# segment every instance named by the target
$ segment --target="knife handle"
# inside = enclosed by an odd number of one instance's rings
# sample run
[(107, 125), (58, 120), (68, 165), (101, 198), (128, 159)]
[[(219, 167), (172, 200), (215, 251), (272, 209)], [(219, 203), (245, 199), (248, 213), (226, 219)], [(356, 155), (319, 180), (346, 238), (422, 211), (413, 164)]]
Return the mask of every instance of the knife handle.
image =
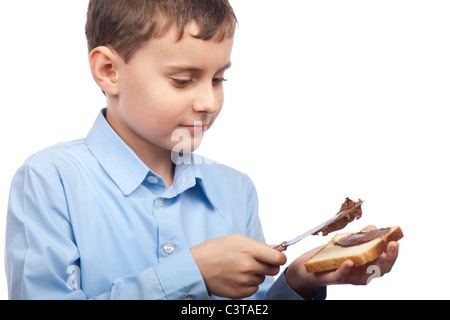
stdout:
[(288, 246), (286, 241), (285, 241), (280, 244), (274, 247), (273, 249), (278, 250), (280, 252), (286, 251)]

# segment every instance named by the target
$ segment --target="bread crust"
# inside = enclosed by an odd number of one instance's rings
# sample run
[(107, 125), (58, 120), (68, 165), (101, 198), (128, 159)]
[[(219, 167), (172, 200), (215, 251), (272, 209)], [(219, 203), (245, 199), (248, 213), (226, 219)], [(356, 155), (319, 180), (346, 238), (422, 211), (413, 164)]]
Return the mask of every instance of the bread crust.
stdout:
[[(308, 273), (328, 271), (336, 269), (340, 267), (345, 260), (352, 260), (355, 266), (360, 266), (368, 263), (376, 259), (385, 251), (387, 246), (390, 241), (399, 241), (403, 236), (401, 228), (395, 225), (386, 235), (380, 238), (373, 240), (374, 244), (368, 249), (358, 253), (349, 255), (345, 254), (345, 250), (342, 250), (341, 254), (337, 254), (331, 258), (319, 259), (322, 252), (327, 248), (334, 246), (337, 241), (336, 239), (341, 238), (344, 234), (336, 234), (329, 242), (329, 243), (320, 250), (304, 264)], [(352, 247), (355, 248), (360, 245)], [(345, 235), (352, 234), (349, 233)]]

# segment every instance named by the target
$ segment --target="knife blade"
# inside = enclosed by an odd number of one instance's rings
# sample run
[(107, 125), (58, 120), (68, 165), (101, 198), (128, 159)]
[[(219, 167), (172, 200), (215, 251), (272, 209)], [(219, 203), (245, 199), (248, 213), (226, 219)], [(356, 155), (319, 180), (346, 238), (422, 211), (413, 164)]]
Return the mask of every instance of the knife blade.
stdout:
[(359, 201), (361, 202), (355, 204), (355, 205), (348, 209), (338, 213), (338, 214), (322, 223), (313, 228), (294, 238), (288, 241), (284, 241), (280, 244), (274, 247), (274, 249), (282, 250), (282, 251), (286, 250), (288, 246), (295, 244), (312, 234), (313, 234), (319, 231), (324, 227), (329, 224), (333, 222), (343, 215), (359, 207), (363, 204), (363, 201)]

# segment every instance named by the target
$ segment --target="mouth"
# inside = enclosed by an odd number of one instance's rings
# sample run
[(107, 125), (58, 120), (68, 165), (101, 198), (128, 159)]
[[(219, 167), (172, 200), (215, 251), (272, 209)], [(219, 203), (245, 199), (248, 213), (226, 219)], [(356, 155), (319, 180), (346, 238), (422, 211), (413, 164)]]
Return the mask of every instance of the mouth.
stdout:
[(198, 124), (196, 123), (193, 125), (182, 125), (181, 127), (187, 130), (192, 133), (203, 133), (207, 130), (207, 126), (199, 122)]

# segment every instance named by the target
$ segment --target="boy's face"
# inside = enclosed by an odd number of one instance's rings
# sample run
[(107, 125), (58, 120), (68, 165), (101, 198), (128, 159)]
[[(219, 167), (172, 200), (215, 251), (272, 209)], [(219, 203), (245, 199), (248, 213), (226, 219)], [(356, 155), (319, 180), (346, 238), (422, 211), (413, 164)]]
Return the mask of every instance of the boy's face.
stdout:
[[(214, 40), (204, 41), (191, 36), (199, 33), (198, 25), (194, 22), (187, 25), (184, 37), (177, 42), (179, 31), (174, 25), (167, 34), (160, 38), (150, 40), (144, 47), (139, 50), (127, 64), (120, 58), (117, 63), (119, 95), (108, 96), (108, 104), (107, 118), (114, 129), (135, 152), (149, 152), (172, 151), (174, 147), (180, 144), (180, 135), (185, 137), (184, 145), (188, 142), (184, 149), (188, 148), (192, 151), (197, 148), (204, 132), (209, 129), (219, 114), (224, 103), (223, 82), (224, 73), (231, 64), (230, 60), (233, 43), (233, 38), (225, 38), (221, 43)], [(186, 132), (192, 138), (186, 140)]]

